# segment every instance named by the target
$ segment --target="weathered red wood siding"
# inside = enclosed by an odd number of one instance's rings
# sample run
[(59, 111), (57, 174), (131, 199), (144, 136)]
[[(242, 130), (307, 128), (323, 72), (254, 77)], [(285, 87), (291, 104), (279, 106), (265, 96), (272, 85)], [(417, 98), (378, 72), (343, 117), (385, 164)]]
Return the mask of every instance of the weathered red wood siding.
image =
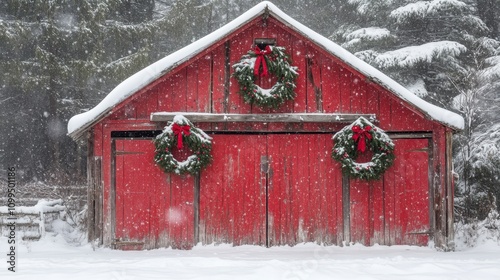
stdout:
[[(171, 71), (118, 106), (107, 120), (149, 120), (150, 113), (161, 111), (175, 112), (242, 113), (287, 112), (302, 113), (371, 113), (376, 114), (381, 126), (389, 131), (407, 131), (411, 127), (411, 131), (433, 131), (433, 123), (422, 116), (422, 114), (410, 108), (396, 97), (328, 53), (281, 23), (271, 18), (266, 28), (262, 27), (259, 18), (228, 37), (226, 41), (219, 43)], [(251, 49), (254, 38), (269, 37), (277, 39), (277, 45), (286, 47), (293, 60), (293, 64), (298, 67), (300, 75), (297, 80), (297, 98), (284, 104), (281, 108), (265, 110), (244, 103), (238, 92), (238, 83), (231, 77), (233, 64), (239, 61), (242, 55)], [(248, 126), (226, 124), (222, 125), (214, 124), (212, 130), (248, 130)], [(264, 125), (257, 127), (266, 131), (270, 125)]]
[[(165, 247), (188, 248), (197, 242), (272, 245), (296, 244), (309, 241), (333, 244), (349, 241), (367, 244), (425, 244), (429, 239), (429, 231), (434, 229), (433, 238), (444, 243), (445, 236), (449, 236), (445, 211), (450, 208), (449, 191), (444, 188), (448, 183), (445, 164), (446, 128), (428, 119), (421, 113), (383, 88), (293, 30), (271, 17), (264, 28), (259, 17), (186, 62), (179, 65), (114, 108), (112, 112), (93, 128), (93, 156), (102, 158), (102, 242), (109, 247), (119, 239), (145, 241), (144, 245), (121, 245), (125, 249)], [(150, 113), (162, 111), (173, 112), (237, 113), (345, 113), (376, 114), (378, 126), (394, 135), (396, 144), (396, 162), (380, 182), (349, 181), (346, 189), (339, 165), (329, 158), (333, 144), (330, 136), (347, 124), (327, 123), (199, 123), (198, 127), (213, 133), (214, 143), (213, 147), (214, 163), (202, 172), (198, 182), (191, 176), (165, 175), (152, 163), (154, 148), (150, 140), (111, 138), (112, 131), (145, 131), (160, 130), (164, 124), (149, 122)], [(251, 47), (255, 38), (275, 38), (277, 45), (285, 46), (300, 74), (296, 82), (297, 98), (276, 109), (265, 110), (244, 103), (235, 80), (231, 78), (232, 67)], [(273, 79), (256, 81), (264, 86), (274, 84)], [(199, 190), (199, 202), (193, 199)], [(180, 215), (182, 221), (174, 219)], [(414, 139), (406, 139), (421, 134)]]

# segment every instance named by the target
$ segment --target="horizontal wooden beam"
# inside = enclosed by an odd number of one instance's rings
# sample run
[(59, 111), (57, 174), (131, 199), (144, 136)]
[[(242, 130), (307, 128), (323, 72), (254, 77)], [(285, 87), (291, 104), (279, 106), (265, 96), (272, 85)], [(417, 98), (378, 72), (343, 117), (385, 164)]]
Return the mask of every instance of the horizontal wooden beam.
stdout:
[(363, 117), (373, 122), (377, 122), (376, 115), (374, 114), (339, 114), (313, 113), (309, 114), (305, 113), (295, 113), (259, 114), (220, 114), (204, 113), (182, 112), (157, 112), (151, 114), (150, 120), (153, 122), (165, 122), (170, 121), (177, 115), (182, 115), (193, 122), (272, 122), (313, 123), (349, 123), (354, 121), (361, 117)]

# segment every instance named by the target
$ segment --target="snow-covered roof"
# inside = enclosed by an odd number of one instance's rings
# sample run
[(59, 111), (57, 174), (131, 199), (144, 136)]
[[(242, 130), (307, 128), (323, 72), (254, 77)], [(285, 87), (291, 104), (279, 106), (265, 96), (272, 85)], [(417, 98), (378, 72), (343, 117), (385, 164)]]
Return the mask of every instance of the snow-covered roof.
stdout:
[(94, 108), (84, 113), (72, 117), (68, 123), (68, 134), (73, 137), (77, 136), (109, 113), (112, 108), (144, 87), (160, 77), (170, 70), (193, 57), (250, 21), (268, 11), (275, 18), (309, 39), (361, 73), (365, 75), (407, 102), (413, 105), (428, 117), (452, 128), (460, 130), (464, 128), (464, 119), (459, 115), (429, 103), (420, 98), (375, 68), (369, 65), (335, 43), (298, 22), (283, 12), (270, 2), (263, 1), (226, 25), (208, 35), (185, 47), (148, 66), (125, 80), (116, 87)]

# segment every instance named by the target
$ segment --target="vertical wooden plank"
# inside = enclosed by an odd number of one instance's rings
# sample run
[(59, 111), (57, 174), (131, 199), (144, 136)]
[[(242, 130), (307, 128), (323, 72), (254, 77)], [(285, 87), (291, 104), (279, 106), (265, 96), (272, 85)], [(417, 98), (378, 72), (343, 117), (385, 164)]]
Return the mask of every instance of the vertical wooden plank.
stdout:
[(103, 154), (103, 124), (101, 123), (97, 123), (92, 129), (92, 136), (90, 136), (94, 138), (92, 140), (93, 148), (93, 155), (96, 156), (102, 156)]
[[(170, 176), (161, 171), (158, 166), (154, 165), (150, 171), (152, 176), (151, 181), (154, 182), (155, 196), (153, 199), (155, 207), (153, 209), (155, 210), (152, 216), (152, 221), (153, 220), (157, 229), (155, 232), (156, 240), (156, 248), (164, 248), (172, 246), (172, 242), (173, 238), (170, 236), (169, 217), (168, 215), (171, 204), (171, 185)], [(153, 159), (154, 149), (149, 152), (149, 157)]]
[(340, 72), (339, 65), (334, 62), (329, 58), (325, 57), (322, 64), (322, 68), (321, 72), (322, 76), (322, 82), (323, 112), (328, 113), (340, 112)]
[(379, 99), (379, 91), (374, 88), (373, 87), (370, 82), (367, 81), (367, 82), (362, 85), (364, 89), (363, 89), (366, 95), (366, 109), (365, 107), (364, 113), (372, 113), (376, 115), (376, 116), (380, 116)]
[(307, 107), (306, 99), (307, 89), (307, 81), (306, 60), (307, 51), (306, 46), (304, 41), (296, 37), (291, 37), (292, 45), (292, 50), (291, 56), (293, 63), (293, 65), (298, 67), (299, 74), (296, 80), (296, 87), (295, 91), (297, 95), (294, 101), (293, 112), (298, 113), (303, 113), (307, 112), (306, 105)]
[[(115, 210), (116, 208), (115, 217), (115, 223), (114, 228), (115, 234), (112, 239), (118, 240), (128, 238), (128, 233), (125, 227), (125, 217), (124, 208), (126, 197), (125, 199), (124, 180), (124, 160), (123, 156), (115, 156), (114, 162), (116, 167), (114, 176), (115, 180), (115, 197), (110, 199), (115, 199)], [(115, 147), (116, 151), (123, 151), (123, 141), (115, 141)]]
[(379, 113), (377, 116), (378, 118), (380, 123), (380, 127), (387, 131), (392, 131), (393, 129), (392, 116), (392, 112), (390, 99), (387, 92), (379, 92), (379, 98), (378, 102), (379, 106)]
[(370, 182), (370, 207), (371, 211), (370, 216), (370, 232), (371, 240), (370, 245), (374, 245), (376, 243), (380, 245), (385, 245), (385, 228), (384, 221), (385, 223), (384, 200), (384, 180), (382, 179), (378, 181)]
[(341, 104), (340, 108), (340, 112), (343, 113), (351, 113), (351, 108), (352, 90), (351, 85), (352, 87), (352, 74), (348, 69), (341, 67), (340, 70), (340, 104)]
[(172, 92), (172, 111), (177, 112), (185, 112), (187, 109), (187, 66), (186, 68), (181, 69), (175, 74), (173, 75), (171, 80)]
[(366, 246), (370, 245), (370, 208), (370, 185), (368, 182), (357, 179), (350, 179), (350, 206), (350, 235), (351, 233), (350, 241), (356, 243), (362, 244)]
[(166, 79), (159, 85), (157, 89), (158, 91), (158, 111), (165, 112), (172, 112), (173, 110), (173, 89), (174, 87), (172, 78), (167, 78), (169, 79)]
[(348, 176), (344, 174), (343, 173), (342, 180), (342, 209), (343, 231), (343, 235), (344, 235), (342, 240), (347, 243), (347, 244), (351, 242), (351, 224), (350, 226), (351, 220), (351, 211), (350, 204), (351, 206), (350, 189), (350, 181)]
[(170, 206), (167, 213), (167, 217), (172, 247), (180, 249), (190, 249), (194, 244), (194, 211), (193, 207), (194, 191), (194, 178), (189, 175), (185, 175), (169, 174), (171, 184), (170, 187)]
[(366, 112), (366, 102), (367, 98), (366, 93), (364, 86), (364, 84), (360, 77), (358, 75), (352, 74), (351, 77), (352, 78), (351, 85), (351, 109), (350, 113), (361, 113)]
[(287, 244), (287, 237), (285, 233), (286, 214), (288, 210), (288, 203), (286, 195), (289, 188), (289, 177), (286, 176), (286, 169), (291, 166), (286, 156), (282, 155), (280, 148), (282, 146), (277, 137), (270, 135), (268, 137), (268, 151), (269, 163), (271, 172), (269, 177), (267, 198), (268, 202), (267, 214), (268, 216), (267, 230), (268, 234), (268, 246), (283, 245)]
[(198, 61), (194, 61), (186, 67), (186, 112), (199, 112), (198, 109), (199, 105), (198, 104), (199, 100), (198, 99), (198, 72), (199, 66)]
[(445, 245), (445, 232), (446, 222), (444, 218), (445, 216), (445, 194), (443, 190), (445, 183), (444, 177), (445, 167), (443, 165), (445, 161), (443, 150), (445, 146), (445, 138), (439, 126), (435, 125), (433, 132), (433, 152), (432, 150), (433, 158), (432, 160), (433, 164), (433, 183), (432, 190), (434, 194), (434, 218), (435, 226), (434, 241), (437, 247), (443, 248)]
[(452, 246), (454, 241), (454, 194), (453, 169), (453, 164), (452, 160), (453, 152), (452, 154), (453, 133), (450, 129), (446, 129), (446, 150), (445, 154), (446, 166), (446, 204), (447, 202), (446, 209), (447, 231), (446, 237), (447, 235), (446, 245), (448, 250), (454, 250), (454, 248), (448, 246)]
[(115, 210), (111, 208), (110, 193), (111, 195), (112, 180), (111, 175), (114, 171), (111, 169), (112, 163), (111, 134), (109, 125), (105, 124), (103, 126), (102, 155), (103, 159), (102, 163), (103, 169), (103, 180), (104, 184), (103, 189), (103, 219), (104, 217), (103, 226), (104, 224), (103, 233), (104, 236), (103, 241), (104, 246), (111, 246), (112, 238), (114, 238), (112, 228), (113, 223), (114, 223), (112, 211)]
[(102, 168), (102, 157), (95, 157), (95, 162), (94, 166), (95, 170), (94, 172), (95, 194), (95, 223), (94, 227), (95, 227), (94, 233), (95, 237), (99, 239), (99, 245), (103, 245), (103, 182), (102, 177), (103, 179)]
[(88, 231), (87, 234), (87, 238), (89, 242), (93, 242), (96, 238), (95, 225), (96, 227), (96, 210), (95, 212), (96, 204), (96, 189), (95, 176), (94, 145), (93, 141), (94, 137), (94, 132), (92, 129), (87, 135), (87, 185), (87, 203), (88, 207), (87, 214), (87, 227)]
[(212, 75), (212, 113), (227, 113), (227, 106), (228, 100), (225, 99), (225, 88), (227, 85), (226, 77), (227, 79), (226, 70), (226, 52), (227, 44), (223, 44), (215, 49), (212, 53), (212, 63), (211, 67)]
[(198, 77), (197, 84), (198, 82), (197, 95), (197, 111), (202, 112), (211, 113), (211, 107), (212, 99), (211, 101), (212, 90), (211, 67), (212, 64), (211, 59), (211, 54), (207, 54), (205, 57), (199, 59), (198, 64)]
[(313, 48), (310, 45), (308, 48), (308, 53), (306, 59), (307, 83), (306, 89), (307, 93), (306, 97), (307, 101), (307, 112), (312, 113), (318, 112), (322, 112), (322, 99), (321, 68), (321, 55)]

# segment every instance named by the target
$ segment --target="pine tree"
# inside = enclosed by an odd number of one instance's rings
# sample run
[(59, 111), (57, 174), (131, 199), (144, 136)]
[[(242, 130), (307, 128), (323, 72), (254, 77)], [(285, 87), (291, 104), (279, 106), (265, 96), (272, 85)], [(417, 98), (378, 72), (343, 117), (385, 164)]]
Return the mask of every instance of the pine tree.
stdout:
[(449, 79), (460, 81), (467, 73), (467, 58), (469, 50), (488, 30), (485, 24), (476, 16), (470, 6), (461, 1), (455, 0), (409, 1), (376, 1), (352, 0), (356, 5), (355, 12), (366, 18), (359, 25), (359, 29), (354, 30), (355, 25), (351, 24), (343, 36), (343, 46), (356, 52), (355, 54), (369, 63), (379, 68), (419, 95), (441, 106), (450, 108), (451, 100), (456, 94)]
[[(0, 104), (11, 117), (3, 125), (7, 133), (2, 134), (6, 149), (6, 157), (2, 159), (3, 164), (19, 164), (21, 170), (25, 171), (25, 180), (50, 180), (61, 182), (74, 177), (75, 159), (83, 156), (75, 156), (76, 144), (65, 136), (67, 122), (70, 117), (84, 108), (92, 108), (118, 83), (151, 62), (150, 55), (154, 26), (150, 22), (134, 24), (136, 13), (124, 12), (124, 5), (132, 3), (142, 3), (141, 16), (148, 12), (152, 19), (151, 1), (107, 1), (89, 0), (73, 1), (69, 0), (45, 1), (12, 0), (2, 3), (0, 13), (3, 19), (0, 23), (1, 34), (0, 51), (2, 55), (0, 69), (3, 73), (3, 85), (0, 89), (0, 93), (4, 102)], [(80, 175), (85, 171), (80, 168)]]

